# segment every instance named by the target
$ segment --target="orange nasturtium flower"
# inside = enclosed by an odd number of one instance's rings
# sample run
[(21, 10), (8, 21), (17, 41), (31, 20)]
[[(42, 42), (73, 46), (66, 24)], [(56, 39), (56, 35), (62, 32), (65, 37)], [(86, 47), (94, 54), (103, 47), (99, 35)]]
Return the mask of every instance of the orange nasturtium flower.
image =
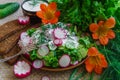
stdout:
[(57, 6), (55, 2), (53, 2), (47, 5), (45, 4), (41, 4), (40, 7), (41, 10), (36, 13), (37, 16), (43, 20), (41, 21), (45, 24), (49, 23), (53, 24), (58, 22), (58, 18), (60, 15), (60, 11), (57, 11)]
[(85, 62), (86, 69), (90, 74), (93, 70), (94, 71), (98, 74), (101, 74), (102, 73), (102, 69), (107, 67), (108, 65), (108, 64), (103, 54), (99, 53), (97, 49), (95, 47), (91, 47), (90, 49), (89, 47), (88, 53), (88, 57)]
[(110, 28), (113, 28), (115, 26), (115, 22), (116, 23), (114, 18), (112, 17), (111, 17), (105, 21), (99, 21), (99, 23), (98, 24), (94, 23), (90, 24), (89, 28), (90, 30), (93, 34), (92, 35), (93, 39), (97, 39), (95, 40), (99, 39), (100, 43), (103, 45), (107, 45), (109, 40), (110, 39), (111, 39), (115, 38), (115, 34), (113, 30)]

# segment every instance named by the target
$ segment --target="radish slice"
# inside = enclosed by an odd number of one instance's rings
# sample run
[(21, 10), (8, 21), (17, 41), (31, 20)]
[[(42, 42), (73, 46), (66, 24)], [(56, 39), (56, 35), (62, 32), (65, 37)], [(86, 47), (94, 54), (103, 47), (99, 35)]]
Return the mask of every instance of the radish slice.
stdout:
[(27, 33), (26, 32), (22, 32), (20, 36), (21, 41), (22, 40), (26, 38), (27, 37), (29, 37)]
[(69, 23), (65, 25), (68, 27), (70, 27), (72, 25)]
[(43, 76), (41, 80), (49, 80), (51, 79), (47, 76)]
[(30, 54), (28, 53), (24, 53), (24, 56), (28, 59), (30, 59)]
[(53, 32), (54, 37), (58, 39), (65, 39), (67, 34), (65, 30), (61, 28), (55, 28)]
[(59, 60), (59, 65), (62, 67), (68, 67), (70, 64), (70, 60), (71, 62), (70, 56), (65, 54), (65, 55), (62, 56)]
[(19, 24), (25, 25), (29, 23), (30, 22), (30, 18), (27, 16), (21, 16), (17, 18), (19, 19), (18, 20)]
[(73, 63), (71, 62), (72, 67), (73, 66), (78, 64), (79, 62), (80, 61), (76, 61)]
[(27, 46), (32, 43), (32, 39), (30, 38), (26, 32), (22, 32), (20, 36), (20, 39), (24, 46)]
[(49, 52), (49, 48), (47, 46), (43, 45), (38, 49), (38, 55), (42, 56), (42, 57), (46, 56)]
[(61, 39), (56, 39), (53, 41), (56, 46), (61, 46), (63, 42)]
[(39, 69), (43, 67), (43, 61), (39, 60), (35, 60), (32, 64), (35, 69)]
[(18, 61), (14, 66), (14, 73), (16, 77), (20, 78), (24, 78), (28, 76), (29, 74), (30, 76), (31, 71), (31, 67), (27, 62), (23, 61)]

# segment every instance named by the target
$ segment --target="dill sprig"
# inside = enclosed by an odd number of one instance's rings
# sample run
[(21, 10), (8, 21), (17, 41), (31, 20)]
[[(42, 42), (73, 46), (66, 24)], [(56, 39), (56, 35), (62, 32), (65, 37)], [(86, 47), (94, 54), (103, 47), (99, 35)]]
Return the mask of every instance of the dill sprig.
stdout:
[(37, 6), (35, 5), (39, 4), (40, 1), (48, 2), (46, 1), (48, 0), (24, 0), (27, 1), (31, 1), (29, 4), (33, 6)]
[(40, 0), (30, 0), (31, 2), (32, 3), (28, 3), (33, 6), (37, 5)]

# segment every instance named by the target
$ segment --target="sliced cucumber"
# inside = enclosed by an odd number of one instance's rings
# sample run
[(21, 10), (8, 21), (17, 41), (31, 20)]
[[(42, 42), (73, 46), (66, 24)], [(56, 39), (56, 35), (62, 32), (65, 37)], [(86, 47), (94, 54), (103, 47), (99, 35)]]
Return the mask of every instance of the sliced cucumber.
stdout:
[(49, 50), (47, 46), (44, 45), (40, 47), (37, 52), (38, 53), (38, 57), (41, 58), (45, 56), (49, 53)]
[(54, 50), (58, 47), (52, 42), (54, 41), (50, 41), (48, 44), (50, 50)]
[(70, 49), (74, 49), (78, 47), (78, 42), (71, 40), (67, 40), (67, 42), (65, 44), (66, 47)]

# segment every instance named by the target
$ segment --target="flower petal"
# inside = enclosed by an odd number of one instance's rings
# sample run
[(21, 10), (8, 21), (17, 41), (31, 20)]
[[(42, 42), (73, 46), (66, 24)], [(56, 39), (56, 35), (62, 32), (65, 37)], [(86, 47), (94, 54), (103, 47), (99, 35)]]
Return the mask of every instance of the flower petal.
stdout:
[(107, 36), (110, 40), (111, 39), (115, 38), (115, 32), (114, 34), (113, 30), (109, 30), (107, 34)]
[(99, 37), (97, 33), (93, 33), (92, 35), (93, 39), (99, 39)]
[(46, 24), (50, 22), (49, 21), (45, 19), (42, 19), (42, 23)]
[(101, 26), (104, 24), (104, 21), (99, 21), (98, 25)]
[(105, 23), (104, 26), (108, 28), (113, 28), (114, 27), (116, 22), (115, 21), (114, 17), (110, 17)]
[(36, 11), (36, 15), (41, 18), (43, 19), (44, 17), (44, 13), (42, 11), (38, 11), (37, 13)]
[(90, 63), (88, 58), (85, 62), (85, 66), (87, 71), (90, 73), (92, 72), (95, 67), (95, 65), (91, 64)]
[(88, 56), (94, 56), (98, 55), (99, 52), (98, 51), (95, 47), (90, 47), (92, 48), (89, 48), (88, 52)]
[(56, 18), (51, 19), (50, 22), (52, 24), (57, 23), (58, 22), (58, 18), (54, 17)]
[(108, 39), (106, 36), (102, 36), (104, 37), (100, 37), (99, 40), (102, 45), (107, 45), (109, 40)]
[(89, 28), (92, 33), (93, 31), (93, 33), (97, 31), (99, 26), (97, 24), (93, 23), (91, 24), (90, 24)]
[(108, 64), (106, 60), (104, 55), (103, 54), (99, 54), (99, 59), (101, 59), (101, 65), (99, 65), (105, 68), (109, 65)]
[(41, 4), (40, 7), (41, 10), (45, 12), (47, 11), (47, 6), (45, 4)]
[(94, 70), (97, 74), (101, 74), (102, 72), (102, 67), (98, 66), (96, 66)]
[(56, 11), (57, 7), (56, 3), (54, 2), (53, 2), (49, 4), (48, 7), (50, 10)]
[(56, 17), (59, 17), (60, 15), (60, 11), (56, 11), (55, 14)]

